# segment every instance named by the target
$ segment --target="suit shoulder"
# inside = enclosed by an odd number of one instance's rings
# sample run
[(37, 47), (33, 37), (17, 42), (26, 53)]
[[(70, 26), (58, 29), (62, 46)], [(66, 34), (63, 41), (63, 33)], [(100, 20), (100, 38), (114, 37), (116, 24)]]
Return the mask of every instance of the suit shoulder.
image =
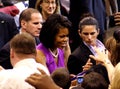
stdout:
[(11, 16), (7, 14), (0, 12), (0, 20), (4, 20), (8, 21), (9, 20), (13, 20), (15, 19)]
[(77, 55), (81, 53), (81, 51), (82, 51), (80, 46), (74, 50), (71, 54), (72, 55)]

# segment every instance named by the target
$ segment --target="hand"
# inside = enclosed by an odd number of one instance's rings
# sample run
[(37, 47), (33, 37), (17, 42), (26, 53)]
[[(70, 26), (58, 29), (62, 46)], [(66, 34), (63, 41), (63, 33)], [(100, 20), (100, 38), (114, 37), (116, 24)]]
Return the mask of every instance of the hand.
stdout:
[(120, 12), (116, 12), (118, 13), (115, 13), (114, 17), (115, 23), (115, 25), (120, 25)]
[(91, 68), (93, 64), (91, 61), (90, 57), (84, 66), (81, 67), (83, 67), (83, 71), (85, 71)]
[(97, 61), (98, 62), (106, 63), (104, 62), (107, 60), (109, 60), (108, 55), (108, 50), (102, 51), (101, 53), (100, 49), (96, 48), (93, 49), (96, 51), (97, 55), (96, 56), (90, 55), (89, 57)]
[(73, 80), (71, 80), (71, 87), (78, 85), (77, 84), (77, 82), (76, 75), (72, 74), (70, 74), (70, 79), (76, 78)]
[(61, 88), (57, 86), (53, 81), (51, 77), (46, 74), (43, 70), (39, 69), (38, 69), (41, 73), (42, 74), (35, 73), (29, 76), (25, 81), (32, 85), (33, 86), (37, 89), (59, 89)]
[(70, 46), (68, 41), (66, 47), (63, 48), (64, 52), (65, 61), (65, 65), (67, 68), (68, 57), (70, 56), (71, 52)]

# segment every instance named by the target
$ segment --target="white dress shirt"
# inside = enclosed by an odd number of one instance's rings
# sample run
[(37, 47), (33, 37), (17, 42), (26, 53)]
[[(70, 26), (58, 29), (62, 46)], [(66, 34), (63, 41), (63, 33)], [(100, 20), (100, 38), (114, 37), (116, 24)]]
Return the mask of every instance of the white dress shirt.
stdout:
[(36, 63), (35, 59), (29, 58), (30, 59), (25, 59), (19, 62), (15, 65), (13, 69), (4, 70), (0, 71), (0, 89), (35, 89), (35, 88), (26, 82), (25, 83), (25, 79), (31, 75), (31, 74), (36, 73), (34, 72), (41, 73), (36, 69), (39, 68), (43, 70), (49, 75), (49, 72), (47, 68), (41, 64), (40, 63)]

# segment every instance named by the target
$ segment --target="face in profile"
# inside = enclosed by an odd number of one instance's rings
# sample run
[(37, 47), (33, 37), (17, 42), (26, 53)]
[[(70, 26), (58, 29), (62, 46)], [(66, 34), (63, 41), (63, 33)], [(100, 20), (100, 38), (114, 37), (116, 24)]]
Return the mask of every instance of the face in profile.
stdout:
[(31, 16), (31, 20), (30, 21), (26, 21), (25, 24), (25, 26), (24, 26), (26, 30), (26, 32), (30, 33), (32, 36), (38, 37), (40, 33), (40, 31), (42, 27), (42, 17), (40, 13), (33, 13)]
[(96, 30), (96, 26), (94, 25), (86, 25), (82, 27), (82, 31), (80, 32), (79, 30), (79, 34), (80, 36), (83, 40), (83, 41), (89, 45), (93, 45), (93, 46), (97, 43), (95, 43), (98, 35), (99, 33), (100, 32)]
[(42, 9), (42, 14), (50, 15), (54, 13), (56, 9), (56, 0), (43, 0), (43, 4), (42, 2), (41, 5), (40, 5)]
[(68, 43), (69, 37), (68, 38), (69, 33), (68, 28), (60, 28), (58, 33), (55, 37), (55, 43), (54, 43), (57, 49), (58, 46), (58, 48), (62, 48), (66, 47), (67, 43)]

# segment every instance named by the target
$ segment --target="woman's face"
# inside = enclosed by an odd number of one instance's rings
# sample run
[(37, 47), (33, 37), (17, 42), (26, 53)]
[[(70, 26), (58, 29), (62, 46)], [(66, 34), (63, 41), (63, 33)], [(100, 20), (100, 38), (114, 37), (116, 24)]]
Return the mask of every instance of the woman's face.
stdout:
[(43, 0), (43, 1), (40, 5), (40, 6), (42, 9), (42, 14), (50, 15), (54, 13), (56, 9), (56, 0)]
[(56, 43), (54, 43), (57, 49), (58, 48), (62, 48), (66, 47), (69, 39), (68, 34), (69, 36), (69, 33), (68, 28), (63, 28), (59, 29), (59, 31), (57, 35), (55, 37), (55, 41), (54, 42)]
[(96, 29), (96, 26), (94, 25), (85, 25), (82, 29), (81, 33), (79, 30), (79, 35), (80, 35), (83, 41), (89, 45), (95, 45), (96, 44), (96, 40), (99, 33)]

